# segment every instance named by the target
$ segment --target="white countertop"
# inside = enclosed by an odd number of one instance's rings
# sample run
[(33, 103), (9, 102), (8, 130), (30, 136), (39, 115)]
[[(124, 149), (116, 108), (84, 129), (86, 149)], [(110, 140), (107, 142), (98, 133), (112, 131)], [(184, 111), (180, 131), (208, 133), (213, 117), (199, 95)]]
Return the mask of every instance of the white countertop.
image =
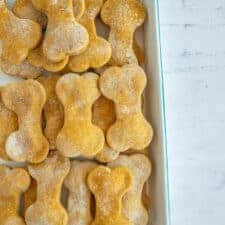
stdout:
[(169, 169), (170, 188), (171, 196), (172, 225), (225, 225), (225, 219), (225, 129), (225, 0), (159, 0), (162, 43), (162, 52), (166, 94), (166, 108), (168, 139)]

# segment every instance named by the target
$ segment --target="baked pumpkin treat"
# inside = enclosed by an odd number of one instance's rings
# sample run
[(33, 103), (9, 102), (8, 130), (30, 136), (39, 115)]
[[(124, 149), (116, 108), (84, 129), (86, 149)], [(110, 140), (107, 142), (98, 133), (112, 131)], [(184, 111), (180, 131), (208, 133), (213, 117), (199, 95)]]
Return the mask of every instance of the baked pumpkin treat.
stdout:
[(29, 175), (24, 169), (20, 168), (11, 169), (5, 166), (0, 166), (0, 220), (0, 224), (3, 225), (15, 225), (13, 224), (20, 225), (25, 225), (25, 224), (24, 220), (20, 217), (18, 213), (20, 205), (20, 198), (21, 194), (25, 192), (28, 188), (30, 184), (30, 177)]
[(27, 81), (18, 82), (9, 84), (3, 87), (1, 91), (2, 96), (2, 100), (6, 107), (16, 113), (18, 120), (19, 127), (18, 130), (10, 134), (7, 139), (6, 144), (6, 151), (8, 156), (15, 161), (19, 162), (23, 162), (38, 163), (44, 160), (47, 156), (49, 149), (49, 144), (42, 132), (41, 121), (41, 115), (46, 99), (46, 93), (44, 87), (38, 82), (34, 80), (25, 80)]
[(113, 67), (106, 69), (100, 78), (100, 88), (103, 95), (107, 98), (111, 99), (115, 103), (116, 113), (117, 118), (114, 124), (113, 123), (107, 132), (107, 142), (109, 146), (121, 152), (128, 150), (128, 149), (141, 150), (147, 147), (150, 143), (152, 139), (153, 135), (153, 131), (151, 125), (147, 122), (142, 113), (141, 104), (141, 96), (146, 85), (146, 77), (145, 73), (142, 68), (135, 64), (129, 64), (122, 67)]
[(101, 11), (101, 17), (104, 23), (110, 27), (110, 32), (108, 40), (112, 47), (112, 57), (109, 65), (121, 66), (127, 64), (132, 64), (134, 63), (139, 64), (133, 48), (134, 33), (137, 28), (143, 24), (145, 19), (146, 15), (144, 7), (139, 0), (107, 0), (104, 4)]
[(48, 76), (43, 76), (38, 79), (38, 81), (42, 84), (45, 89), (47, 97), (46, 103), (45, 103), (43, 111), (44, 118), (45, 122), (44, 133), (45, 136), (48, 140), (51, 151), (52, 150), (56, 149), (56, 144), (55, 144), (57, 136), (63, 125), (64, 119), (63, 107), (58, 98), (56, 94), (55, 87), (56, 89), (56, 84), (60, 77), (60, 75), (56, 74), (52, 74)]
[(39, 164), (33, 165), (29, 165), (28, 169), (32, 177), (36, 180), (37, 184), (37, 191), (36, 200), (33, 204), (29, 206), (25, 213), (25, 220), (27, 225), (37, 225), (41, 224), (52, 225), (67, 225), (68, 217), (67, 213), (60, 201), (61, 188), (64, 180), (69, 171), (70, 167), (70, 163), (69, 159), (65, 158), (54, 152), (51, 152), (47, 159), (43, 162)]
[(56, 146), (62, 155), (69, 157), (83, 156), (86, 157), (92, 157), (102, 150), (104, 143), (104, 135), (103, 131), (92, 123), (92, 106), (97, 99), (99, 98), (100, 94), (98, 87), (98, 82), (99, 78), (97, 74), (93, 73), (86, 73), (81, 76), (72, 73), (62, 76), (58, 81), (56, 87), (56, 92), (59, 99), (63, 105), (64, 109), (64, 123), (63, 127), (59, 133), (56, 140)]
[(76, 72), (83, 72), (90, 68), (98, 68), (106, 64), (109, 60), (111, 56), (111, 46), (106, 40), (101, 37), (97, 35), (95, 21), (96, 16), (99, 14), (101, 7), (103, 4), (103, 0), (85, 0), (86, 5), (86, 9), (83, 15), (79, 20), (79, 21), (87, 30), (89, 34), (89, 44), (87, 48), (84, 52), (79, 55), (74, 56), (70, 57), (69, 64), (68, 66), (71, 71)]
[(5, 0), (0, 0), (0, 39), (2, 42), (2, 58), (8, 61), (13, 64), (19, 64), (25, 60), (30, 50), (34, 49), (39, 43), (42, 35), (41, 28), (39, 24), (31, 20), (26, 19), (22, 19), (16, 16), (7, 8)]
[(143, 189), (145, 184), (149, 178), (151, 173), (151, 164), (149, 160), (145, 155), (141, 154), (136, 154), (128, 156), (124, 155), (120, 155), (116, 160), (111, 163), (107, 164), (111, 168), (115, 168), (119, 166), (123, 166), (129, 169), (131, 172), (133, 176), (133, 183), (130, 189), (124, 196), (122, 200), (122, 211), (125, 216), (135, 225), (147, 225), (149, 217), (147, 209), (144, 206), (142, 199), (142, 195)]
[(39, 10), (43, 12), (47, 15), (48, 19), (48, 23), (46, 32), (44, 37), (43, 44), (43, 53), (47, 59), (53, 62), (59, 62), (63, 60), (68, 56), (73, 55), (77, 55), (85, 50), (89, 42), (89, 36), (87, 30), (80, 24), (76, 20), (73, 13), (73, 4), (72, 0), (62, 0), (55, 2), (50, 1), (52, 0), (32, 0), (33, 5)]
[(124, 216), (122, 212), (122, 198), (130, 188), (132, 184), (133, 180), (131, 172), (127, 168), (123, 167), (118, 167), (111, 170), (107, 167), (99, 166), (90, 172), (88, 176), (87, 182), (90, 189), (95, 196), (96, 208), (94, 221), (90, 225), (132, 225), (134, 224)]

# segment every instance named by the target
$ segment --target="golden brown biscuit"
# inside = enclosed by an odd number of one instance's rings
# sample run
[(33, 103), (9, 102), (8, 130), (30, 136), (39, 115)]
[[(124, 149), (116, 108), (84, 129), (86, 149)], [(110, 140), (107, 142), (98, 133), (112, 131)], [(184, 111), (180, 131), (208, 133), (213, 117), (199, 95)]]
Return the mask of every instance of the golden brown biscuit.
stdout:
[[(116, 118), (114, 103), (110, 100), (102, 96), (94, 103), (93, 108), (93, 113), (92, 117), (93, 123), (102, 129), (105, 134), (110, 126), (115, 122)], [(106, 142), (102, 150), (97, 154), (95, 158), (99, 161), (104, 163), (106, 162), (110, 162), (114, 160), (118, 157), (119, 153), (119, 152), (109, 147), (107, 143)]]
[(128, 169), (124, 167), (118, 167), (112, 170), (106, 167), (100, 166), (90, 172), (88, 176), (87, 182), (90, 189), (95, 197), (96, 205), (96, 209), (95, 218), (91, 225), (132, 225), (133, 223), (126, 218), (121, 212), (122, 206), (122, 198), (125, 194), (130, 188), (132, 184), (133, 178), (132, 180), (132, 175)]
[(129, 169), (131, 172), (133, 176), (133, 183), (130, 190), (124, 195), (122, 202), (122, 211), (125, 216), (135, 225), (147, 225), (148, 221), (148, 212), (144, 206), (142, 200), (142, 194), (144, 185), (147, 181), (149, 178), (151, 171), (151, 164), (148, 158), (142, 154), (133, 154), (135, 155), (128, 156), (124, 155), (120, 155), (116, 160), (109, 164), (108, 163), (108, 167), (115, 168), (119, 166), (123, 166)]
[(50, 148), (52, 150), (56, 148), (55, 144), (56, 138), (63, 125), (64, 117), (63, 111), (63, 107), (58, 98), (55, 91), (56, 84), (61, 75), (56, 74), (52, 74), (52, 75), (40, 77), (38, 80), (44, 87), (46, 91), (47, 96), (47, 100), (44, 107), (44, 112), (45, 126), (44, 133), (49, 142)]
[(33, 79), (38, 77), (42, 74), (43, 70), (42, 68), (39, 68), (32, 65), (26, 60), (25, 60), (19, 64), (13, 64), (8, 61), (1, 58), (0, 61), (0, 65), (3, 72), (9, 75), (14, 76), (20, 77), (26, 79)]
[(61, 188), (64, 180), (69, 171), (70, 167), (70, 163), (69, 159), (65, 158), (54, 152), (52, 152), (45, 161), (39, 164), (33, 165), (29, 165), (28, 169), (32, 177), (36, 180), (37, 184), (37, 194), (35, 203), (30, 206), (26, 211), (25, 215), (26, 225), (37, 225), (41, 224), (52, 225), (67, 225), (68, 218), (66, 210), (63, 207), (60, 201)]
[(78, 21), (83, 15), (86, 7), (85, 4), (85, 0), (73, 0), (73, 10), (74, 16)]
[(87, 0), (85, 1), (86, 5), (86, 9), (82, 17), (81, 17), (79, 21), (87, 30), (89, 34), (89, 38), (90, 40), (89, 44), (87, 48), (82, 54), (70, 57), (69, 64), (68, 66), (71, 71), (76, 72), (81, 72), (85, 71), (89, 68), (98, 68), (106, 64), (109, 60), (111, 56), (111, 47), (109, 43), (104, 39), (98, 36), (96, 31), (95, 20), (96, 17), (100, 11), (101, 7), (103, 3), (103, 0)]
[(12, 11), (19, 17), (23, 19), (29, 19), (34, 21), (41, 25), (42, 29), (45, 29), (47, 25), (47, 16), (43, 13), (37, 10), (33, 5), (31, 0), (15, 0), (14, 4), (13, 5)]
[(112, 47), (112, 57), (110, 61), (110, 65), (123, 65), (127, 64), (138, 63), (133, 47), (134, 32), (138, 27), (142, 25), (144, 21), (146, 16), (144, 7), (139, 0), (107, 0), (104, 4), (101, 11), (101, 17), (104, 23), (110, 26), (110, 30), (109, 39), (108, 39)]
[(105, 71), (100, 78), (100, 88), (103, 95), (108, 98), (114, 101), (116, 110), (117, 119), (113, 125), (108, 129), (107, 134), (107, 141), (110, 147), (118, 151), (122, 152), (128, 150), (128, 149), (141, 150), (147, 147), (152, 140), (153, 132), (151, 125), (147, 122), (142, 113), (141, 106), (141, 96), (144, 89), (146, 85), (146, 77), (145, 73), (142, 68), (135, 64), (131, 64), (120, 67), (112, 67), (106, 70)]
[(70, 73), (72, 74), (67, 74), (60, 78), (56, 86), (56, 92), (60, 100), (64, 107), (64, 125), (57, 137), (56, 142), (56, 146), (59, 151), (63, 155), (67, 157), (75, 157), (79, 155), (87, 157), (93, 156), (99, 152), (103, 147), (104, 143), (104, 135), (101, 129), (96, 126), (92, 124), (92, 107), (93, 103), (97, 100), (100, 95), (100, 92), (98, 88), (98, 82), (99, 78), (97, 74), (93, 73), (87, 73), (81, 76)]
[(27, 80), (22, 82), (12, 83), (2, 87), (2, 100), (6, 107), (15, 112), (18, 118), (19, 129), (8, 136), (6, 143), (6, 150), (9, 157), (15, 161), (20, 162), (27, 161), (33, 163), (38, 163), (44, 160), (47, 156), (49, 149), (49, 145), (46, 139), (43, 135), (41, 125), (41, 116), (42, 110), (46, 100), (46, 95), (44, 87), (38, 82), (33, 80)]
[(2, 58), (8, 61), (13, 64), (18, 64), (25, 60), (30, 50), (34, 49), (38, 44), (40, 42), (42, 33), (41, 34), (41, 29), (40, 25), (31, 20), (25, 19), (21, 19), (17, 17), (7, 8), (5, 0), (0, 0), (0, 13), (1, 11), (0, 18), (0, 38), (2, 41)]
[(3, 103), (1, 97), (1, 87), (0, 90), (0, 158), (4, 159), (5, 160), (9, 160), (9, 158), (6, 153), (5, 147), (5, 143), (8, 136), (18, 128), (18, 123), (16, 114), (8, 109)]
[(47, 28), (43, 42), (43, 53), (50, 61), (55, 62), (59, 62), (63, 60), (68, 56), (73, 55), (77, 55), (84, 51), (88, 44), (89, 40), (89, 36), (87, 30), (81, 25), (77, 22), (74, 16), (73, 11), (73, 7), (72, 0), (61, 0), (57, 1), (45, 0), (32, 0), (32, 2), (37, 9), (45, 13), (48, 17), (48, 24)]
[(96, 163), (89, 161), (85, 161), (81, 162), (81, 161), (74, 160), (71, 164), (71, 169), (64, 183), (67, 188), (69, 191), (68, 203), (67, 207), (68, 215), (69, 218), (68, 225), (88, 225), (92, 222), (93, 218), (91, 214), (91, 193), (86, 183), (87, 176), (97, 165)]
[(30, 177), (28, 173), (23, 169), (19, 168), (11, 169), (5, 166), (0, 166), (0, 220), (0, 224), (3, 225), (25, 225), (25, 223), (18, 213), (19, 209), (20, 201), (20, 195), (28, 189), (30, 182)]

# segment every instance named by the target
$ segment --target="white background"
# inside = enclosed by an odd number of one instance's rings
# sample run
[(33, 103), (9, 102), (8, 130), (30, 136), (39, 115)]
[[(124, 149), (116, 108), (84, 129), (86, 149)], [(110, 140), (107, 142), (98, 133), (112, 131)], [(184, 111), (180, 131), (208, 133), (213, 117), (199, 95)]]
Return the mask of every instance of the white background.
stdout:
[(171, 198), (172, 222), (173, 225), (225, 225), (225, 0), (159, 0), (162, 46), (163, 69), (164, 73), (166, 97), (166, 108), (168, 139), (169, 167), (169, 173)]

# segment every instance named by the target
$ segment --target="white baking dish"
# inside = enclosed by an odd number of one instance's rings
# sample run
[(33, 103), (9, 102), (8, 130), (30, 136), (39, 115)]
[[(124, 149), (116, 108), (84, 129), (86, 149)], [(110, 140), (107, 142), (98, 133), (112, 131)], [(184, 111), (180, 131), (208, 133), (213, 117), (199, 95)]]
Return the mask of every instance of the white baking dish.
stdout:
[[(145, 68), (148, 75), (148, 85), (145, 92), (145, 112), (146, 116), (151, 123), (154, 129), (154, 138), (151, 144), (149, 153), (153, 166), (153, 170), (151, 178), (148, 185), (151, 202), (150, 217), (149, 225), (170, 225), (169, 205), (168, 174), (166, 144), (166, 135), (165, 120), (164, 105), (163, 82), (163, 77), (161, 65), (160, 50), (160, 38), (158, 14), (158, 4), (157, 0), (142, 0), (148, 12), (148, 18), (145, 24), (143, 34), (144, 38), (145, 52), (146, 57)], [(18, 79), (6, 75), (0, 71), (0, 86)], [(6, 164), (11, 166), (19, 164), (11, 163), (7, 163), (0, 161), (0, 164)]]

